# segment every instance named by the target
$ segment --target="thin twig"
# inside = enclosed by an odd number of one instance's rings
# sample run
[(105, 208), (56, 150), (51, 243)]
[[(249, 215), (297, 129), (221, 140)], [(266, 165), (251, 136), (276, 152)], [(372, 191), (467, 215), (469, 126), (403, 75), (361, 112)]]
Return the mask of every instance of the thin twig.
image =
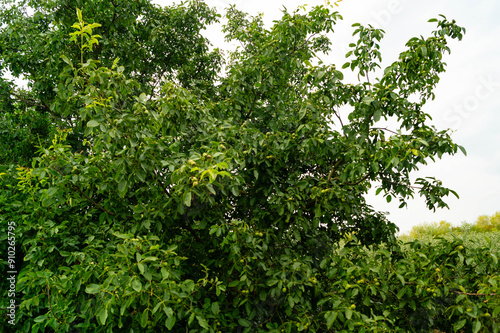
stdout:
[(53, 311), (50, 299), (50, 287), (48, 281), (47, 282), (47, 294), (49, 306), (50, 311), (54, 317), (56, 319), (60, 322), (61, 322), (60, 318), (56, 316), (54, 312)]
[(374, 127), (370, 129), (383, 130), (384, 130), (392, 133), (397, 135), (400, 134), (396, 132), (387, 128), (375, 127)]
[(370, 173), (367, 173), (366, 175), (361, 178), (361, 179), (357, 181), (352, 183), (348, 182), (344, 182), (343, 184), (345, 185), (349, 185), (352, 186), (357, 185), (364, 181), (365, 180), (369, 177)]

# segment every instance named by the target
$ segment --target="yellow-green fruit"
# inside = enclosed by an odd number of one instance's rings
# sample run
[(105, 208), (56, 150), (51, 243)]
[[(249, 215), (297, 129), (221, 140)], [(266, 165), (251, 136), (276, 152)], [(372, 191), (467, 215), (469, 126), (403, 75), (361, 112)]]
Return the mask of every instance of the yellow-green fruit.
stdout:
[(282, 292), (286, 292), (287, 290), (286, 286), (285, 288), (284, 286), (282, 289)]

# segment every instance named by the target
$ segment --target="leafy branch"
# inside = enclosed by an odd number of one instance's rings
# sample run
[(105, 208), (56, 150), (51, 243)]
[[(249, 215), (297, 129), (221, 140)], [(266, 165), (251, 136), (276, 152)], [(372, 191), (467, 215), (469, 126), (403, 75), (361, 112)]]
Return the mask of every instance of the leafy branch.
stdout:
[[(81, 58), (80, 61), (82, 67), (83, 65), (83, 56), (85, 49), (92, 51), (94, 46), (99, 43), (97, 38), (101, 38), (101, 36), (96, 34), (94, 35), (92, 30), (102, 26), (98, 23), (87, 24), (83, 21), (81, 9), (77, 8), (76, 11), (77, 11), (78, 23), (74, 23), (71, 27), (77, 30), (70, 34), (70, 41), (72, 41), (79, 45)], [(81, 38), (78, 41), (78, 35)]]

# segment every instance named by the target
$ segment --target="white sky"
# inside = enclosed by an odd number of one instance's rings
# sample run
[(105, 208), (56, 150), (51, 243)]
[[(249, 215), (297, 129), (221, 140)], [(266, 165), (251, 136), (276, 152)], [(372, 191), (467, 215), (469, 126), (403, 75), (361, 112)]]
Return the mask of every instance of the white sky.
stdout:
[[(386, 35), (381, 45), (384, 66), (394, 62), (409, 38), (422, 35), (426, 37), (435, 27), (435, 23), (427, 23), (428, 19), (444, 14), (448, 19), (456, 19), (458, 24), (467, 28), (467, 33), (462, 41), (450, 43), (452, 54), (445, 57), (448, 67), (436, 90), (436, 99), (426, 105), (426, 111), (431, 114), (435, 126), (439, 129), (453, 129), (453, 139), (468, 150), (468, 157), (460, 154), (440, 160), (423, 168), (415, 177), (433, 176), (443, 181), (444, 185), (459, 192), (460, 199), (449, 197), (450, 210), (438, 210), (434, 213), (426, 209), (424, 200), (419, 197), (409, 202), (408, 208), (398, 209), (398, 199), (387, 205), (383, 197), (371, 195), (367, 200), (377, 209), (389, 212), (389, 219), (397, 224), (403, 233), (410, 230), (412, 226), (426, 222), (445, 220), (454, 224), (459, 224), (464, 221), (473, 222), (480, 215), (490, 215), (500, 210), (500, 45), (500, 2), (493, 0), (466, 1), (462, 0), (424, 0), (416, 1), (394, 0), (343, 0), (337, 8), (344, 20), (338, 24), (332, 39), (334, 43), (334, 53), (322, 60), (336, 64), (339, 69), (345, 61), (343, 57), (347, 46), (353, 40), (351, 24), (357, 22), (364, 24), (369, 23), (386, 31)], [(270, 24), (281, 17), (281, 9), (285, 5), (290, 12), (302, 4), (313, 6), (325, 3), (321, 0), (251, 0), (206, 0), (207, 4), (217, 8), (220, 14), (230, 4), (236, 4), (238, 8), (253, 15), (262, 12), (266, 23)], [(220, 26), (213, 26), (205, 33), (215, 46), (225, 49), (231, 46), (224, 44)], [(170, 5), (174, 1), (156, 0), (159, 5)], [(352, 76), (345, 70), (346, 78), (351, 80)]]

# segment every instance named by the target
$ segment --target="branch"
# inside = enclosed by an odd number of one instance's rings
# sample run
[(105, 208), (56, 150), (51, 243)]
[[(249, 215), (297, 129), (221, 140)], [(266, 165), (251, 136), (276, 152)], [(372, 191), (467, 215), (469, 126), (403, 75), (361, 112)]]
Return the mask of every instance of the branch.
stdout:
[(57, 319), (60, 323), (61, 321), (59, 317), (58, 317), (54, 314), (50, 300), (50, 287), (48, 281), (47, 282), (47, 294), (49, 306), (50, 311), (56, 320)]
[(341, 162), (343, 160), (338, 160), (337, 163), (335, 163), (332, 167), (330, 171), (327, 179), (327, 183), (330, 182), (333, 175), (333, 173)]
[(344, 182), (343, 185), (348, 185), (352, 186), (357, 185), (364, 181), (365, 180), (369, 177), (370, 173), (367, 173), (366, 175), (361, 178), (361, 179), (357, 181), (352, 183), (348, 182)]
[(319, 33), (315, 33), (313, 34), (306, 39), (306, 41), (297, 47), (294, 46), (294, 52), (299, 49), (307, 43), (308, 43), (310, 39), (318, 34)]
[[(84, 193), (78, 186), (74, 185), (72, 185), (72, 188), (75, 189), (89, 201), (97, 207), (103, 211), (113, 216), (115, 216), (115, 214), (109, 211), (98, 203), (97, 203), (91, 198)], [(60, 175), (65, 176), (64, 173), (57, 168), (55, 167), (52, 168), (60, 174)]]
[[(344, 125), (342, 120), (337, 110), (334, 110), (334, 112), (335, 116), (339, 119), (342, 130), (343, 132)], [(345, 132), (343, 133), (345, 138), (347, 139), (347, 136)]]
[(374, 127), (370, 129), (380, 130), (384, 130), (392, 133), (396, 135), (398, 135), (400, 134), (396, 132), (387, 128), (375, 127)]
[(419, 190), (423, 189), (423, 187), (415, 186), (401, 183), (397, 183), (389, 180), (383, 179), (379, 179), (383, 182), (386, 182), (390, 184), (398, 186), (399, 185), (403, 185), (413, 189), (419, 189)]

